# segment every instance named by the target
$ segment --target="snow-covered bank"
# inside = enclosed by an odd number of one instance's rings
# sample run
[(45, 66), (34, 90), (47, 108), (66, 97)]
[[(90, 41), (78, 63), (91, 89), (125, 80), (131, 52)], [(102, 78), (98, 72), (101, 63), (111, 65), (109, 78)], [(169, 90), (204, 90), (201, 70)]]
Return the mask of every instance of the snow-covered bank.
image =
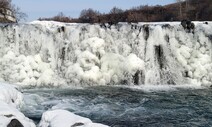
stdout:
[(16, 87), (11, 85), (12, 84), (1, 83), (0, 81), (0, 101), (3, 102), (4, 102), (16, 108), (20, 108), (20, 105), (21, 107), (23, 101), (23, 97), (22, 93), (19, 92)]
[[(23, 105), (25, 108), (32, 105), (27, 105), (27, 103), (24, 103), (23, 99), (24, 97), (15, 87), (10, 84), (0, 83), (0, 127), (6, 127), (10, 124), (14, 126), (21, 127), (36, 127), (36, 126), (33, 122), (33, 121), (26, 117), (25, 116), (24, 114), (19, 111), (19, 107), (20, 109)], [(44, 113), (43, 112), (42, 118), (40, 122), (39, 127), (50, 127), (48, 126), (55, 127), (68, 127), (73, 126), (94, 127), (108, 127), (108, 126), (97, 123), (93, 123), (90, 119), (79, 116), (67, 111), (57, 109), (59, 110), (48, 111)], [(29, 103), (33, 101), (28, 102)]]
[(124, 23), (119, 24), (110, 28), (102, 27), (98, 24), (91, 25), (87, 24), (69, 24), (54, 22), (43, 22), (38, 21), (27, 24), (0, 26), (0, 81), (20, 84), (23, 86), (50, 86), (73, 85), (97, 85), (120, 84), (135, 84), (139, 85), (144, 84), (194, 84), (210, 86), (212, 83), (212, 65), (211, 58), (212, 50), (211, 46), (212, 36), (211, 32), (212, 28), (212, 23), (205, 24), (202, 22), (195, 22), (195, 29), (193, 33), (183, 29), (179, 22), (171, 23), (151, 23), (147, 25), (144, 23), (133, 24), (134, 26)]
[(55, 127), (86, 127), (110, 127), (102, 124), (94, 123), (90, 120), (90, 119), (79, 116), (65, 110), (52, 110), (54, 111), (49, 111), (45, 112), (42, 116), (41, 123), (40, 121), (39, 127), (50, 127), (48, 126)]
[(0, 102), (0, 126), (3, 127), (7, 127), (8, 124), (13, 120), (14, 120), (14, 119), (19, 121), (23, 126), (24, 127), (35, 127), (35, 125), (32, 120), (28, 119), (30, 118), (25, 117), (23, 113), (22, 113), (14, 107), (4, 102)]
[(23, 98), (22, 94), (13, 87), (12, 86), (8, 84), (0, 83), (0, 126), (3, 127), (7, 127), (8, 124), (11, 123), (12, 120), (18, 120), (23, 126), (24, 127), (35, 127), (35, 124), (29, 119), (25, 117), (23, 113), (22, 113), (17, 109), (22, 105), (23, 99)]

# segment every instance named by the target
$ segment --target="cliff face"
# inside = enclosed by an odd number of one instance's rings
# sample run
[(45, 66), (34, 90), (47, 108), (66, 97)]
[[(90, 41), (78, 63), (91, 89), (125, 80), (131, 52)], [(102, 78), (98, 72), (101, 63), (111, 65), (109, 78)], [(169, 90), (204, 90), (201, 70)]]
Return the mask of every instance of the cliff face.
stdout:
[(3, 23), (12, 23), (16, 22), (16, 19), (13, 14), (11, 10), (4, 8), (0, 8), (0, 22)]

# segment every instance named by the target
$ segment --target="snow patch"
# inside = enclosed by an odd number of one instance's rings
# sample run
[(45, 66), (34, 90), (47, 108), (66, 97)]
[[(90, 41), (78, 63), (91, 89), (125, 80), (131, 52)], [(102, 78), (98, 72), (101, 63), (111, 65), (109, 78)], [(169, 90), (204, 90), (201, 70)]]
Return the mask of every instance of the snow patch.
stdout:
[(18, 110), (23, 104), (23, 95), (13, 86), (9, 84), (1, 83), (0, 84), (0, 125), (1, 127), (5, 127), (9, 124), (12, 119), (16, 119), (25, 127), (35, 127), (35, 125), (31, 120), (24, 116), (25, 115)]
[(90, 119), (86, 118), (76, 115), (75, 114), (65, 110), (55, 110), (51, 111), (45, 111), (47, 112), (43, 113), (42, 118), (39, 124), (39, 127), (50, 127), (48, 126), (55, 127), (70, 127), (76, 125), (74, 126), (87, 127), (108, 127), (108, 126), (101, 124), (97, 123), (93, 123)]

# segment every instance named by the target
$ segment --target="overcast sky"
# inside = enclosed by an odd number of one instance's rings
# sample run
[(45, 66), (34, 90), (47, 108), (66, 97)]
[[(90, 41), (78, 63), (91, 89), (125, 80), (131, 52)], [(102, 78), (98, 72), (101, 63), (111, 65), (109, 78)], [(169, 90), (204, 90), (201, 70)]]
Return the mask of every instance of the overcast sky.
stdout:
[(92, 9), (97, 10), (98, 10), (103, 13), (104, 12), (108, 13), (110, 9), (115, 6), (120, 8), (123, 9), (129, 9), (136, 6), (143, 5), (162, 5), (172, 3), (173, 3), (177, 0), (12, 0), (12, 3), (16, 5), (22, 9), (20, 10), (28, 15), (27, 21), (32, 21), (37, 19), (40, 17), (51, 17), (56, 15), (60, 12), (62, 12), (67, 16), (74, 17), (74, 18), (78, 17), (82, 9), (94, 8)]

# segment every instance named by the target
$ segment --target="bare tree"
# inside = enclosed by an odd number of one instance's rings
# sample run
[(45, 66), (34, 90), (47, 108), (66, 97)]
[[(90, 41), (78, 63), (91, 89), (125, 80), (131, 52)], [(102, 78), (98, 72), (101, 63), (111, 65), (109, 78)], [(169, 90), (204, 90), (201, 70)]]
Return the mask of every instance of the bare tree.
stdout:
[(11, 7), (11, 0), (0, 0), (0, 8), (6, 8), (10, 9)]
[(89, 9), (85, 9), (81, 11), (79, 19), (83, 22), (86, 23), (91, 23), (98, 22), (98, 16), (101, 14), (99, 12), (94, 10), (90, 8)]
[(60, 21), (65, 17), (66, 17), (63, 12), (59, 12), (54, 18)]
[(125, 12), (121, 9), (116, 7), (114, 7), (110, 10), (110, 14), (119, 14)]
[(175, 1), (179, 3), (179, 10), (180, 8), (179, 12), (180, 18), (182, 21), (182, 16), (183, 18), (182, 13), (182, 2), (185, 0), (177, 0)]
[(17, 21), (18, 22), (22, 20), (25, 21), (27, 17), (28, 17), (26, 13), (21, 12), (21, 9), (18, 7), (14, 5), (12, 5), (11, 10), (13, 13), (13, 14)]

